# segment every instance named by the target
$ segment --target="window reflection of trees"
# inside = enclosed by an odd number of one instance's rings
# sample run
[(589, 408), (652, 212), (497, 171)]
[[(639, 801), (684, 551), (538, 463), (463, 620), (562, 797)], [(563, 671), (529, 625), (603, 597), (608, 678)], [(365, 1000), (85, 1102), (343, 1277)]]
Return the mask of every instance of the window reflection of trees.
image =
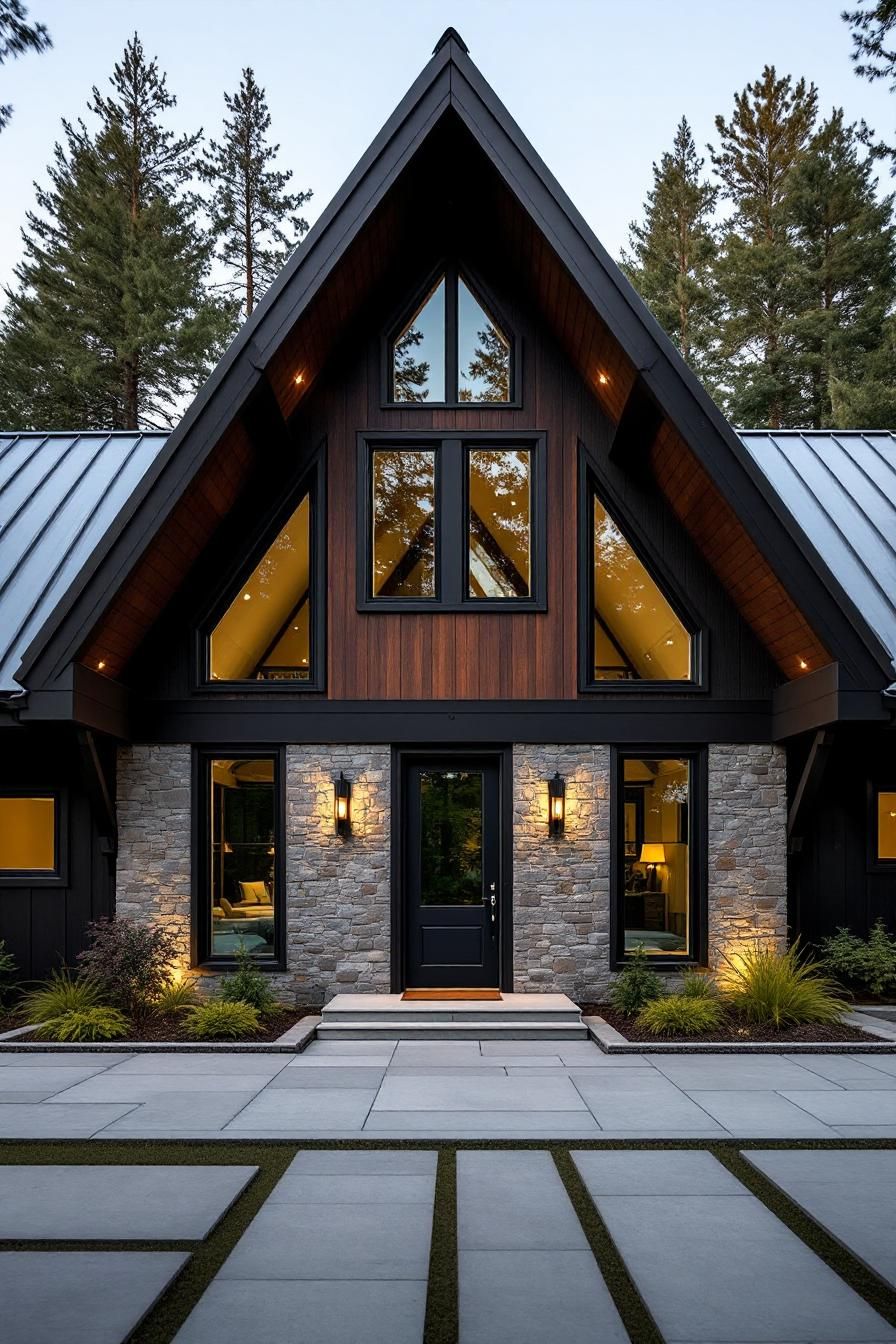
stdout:
[(421, 900), (422, 905), (443, 904), (474, 904), (482, 900), (482, 775), (474, 772), (424, 772), (421, 776)]
[(377, 450), (373, 456), (373, 591), (376, 596), (433, 596), (435, 592), (435, 455), (431, 451), (413, 450)]
[(485, 597), (517, 597), (530, 595), (530, 454), (524, 450), (472, 450), (469, 455), (470, 493), (470, 595)]

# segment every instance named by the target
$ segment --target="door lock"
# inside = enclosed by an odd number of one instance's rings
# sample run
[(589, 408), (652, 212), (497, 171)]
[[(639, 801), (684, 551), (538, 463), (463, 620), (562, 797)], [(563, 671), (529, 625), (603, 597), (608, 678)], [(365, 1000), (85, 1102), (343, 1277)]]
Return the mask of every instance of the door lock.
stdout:
[(493, 925), (496, 921), (496, 883), (492, 882), (489, 887), (490, 894), (489, 901), (491, 913), (491, 921)]

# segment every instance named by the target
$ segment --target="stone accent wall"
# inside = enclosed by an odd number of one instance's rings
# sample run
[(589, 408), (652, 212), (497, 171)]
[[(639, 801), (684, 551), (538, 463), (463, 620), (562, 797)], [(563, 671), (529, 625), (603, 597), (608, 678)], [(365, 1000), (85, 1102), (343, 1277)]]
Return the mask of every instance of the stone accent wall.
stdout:
[[(390, 992), (390, 746), (288, 746), (287, 752), (287, 928), (289, 965), (298, 998), (305, 1003), (325, 1001), (338, 992)], [(352, 836), (343, 840), (333, 832), (333, 781), (341, 769), (352, 782)]]
[[(513, 751), (514, 987), (517, 992), (563, 992), (574, 998), (595, 1000), (609, 980), (609, 748), (602, 746), (515, 745)], [(547, 781), (557, 771), (566, 779), (566, 822), (563, 836), (548, 836)]]
[(119, 747), (117, 769), (118, 850), (116, 884), (116, 913), (139, 922), (154, 922), (167, 926), (177, 934), (185, 967), (189, 964), (190, 948), (191, 858), (191, 753), (189, 745), (135, 745)]
[(787, 938), (786, 831), (786, 755), (782, 746), (771, 744), (736, 745), (712, 744), (709, 748), (708, 904), (710, 965), (717, 968), (723, 950), (739, 942), (760, 940), (783, 948)]

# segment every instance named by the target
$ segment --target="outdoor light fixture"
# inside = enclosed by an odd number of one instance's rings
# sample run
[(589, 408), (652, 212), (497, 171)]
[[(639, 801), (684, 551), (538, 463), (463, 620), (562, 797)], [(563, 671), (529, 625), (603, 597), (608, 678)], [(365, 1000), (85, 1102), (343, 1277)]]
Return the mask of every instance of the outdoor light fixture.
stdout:
[(563, 833), (565, 822), (565, 794), (566, 790), (565, 781), (556, 771), (554, 777), (548, 781), (549, 813), (549, 834), (557, 837)]
[(351, 781), (345, 778), (344, 773), (340, 770), (340, 775), (335, 782), (334, 791), (335, 813), (335, 828), (336, 834), (345, 837), (351, 833)]

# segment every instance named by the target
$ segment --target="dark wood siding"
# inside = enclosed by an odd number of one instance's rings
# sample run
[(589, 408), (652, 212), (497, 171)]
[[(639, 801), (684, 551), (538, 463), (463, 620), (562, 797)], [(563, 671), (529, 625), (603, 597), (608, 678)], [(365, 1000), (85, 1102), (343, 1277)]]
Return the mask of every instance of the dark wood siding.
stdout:
[[(3, 728), (0, 732), (0, 793), (5, 784), (18, 791), (24, 788), (55, 792), (61, 799), (65, 828), (61, 840), (66, 856), (62, 882), (54, 885), (0, 882), (0, 936), (16, 961), (20, 979), (39, 979), (61, 964), (72, 965), (83, 946), (86, 922), (113, 913), (114, 859), (107, 851), (90, 799), (73, 730), (57, 728), (54, 733), (35, 729)], [(105, 746), (102, 752), (107, 759), (111, 748)]]

